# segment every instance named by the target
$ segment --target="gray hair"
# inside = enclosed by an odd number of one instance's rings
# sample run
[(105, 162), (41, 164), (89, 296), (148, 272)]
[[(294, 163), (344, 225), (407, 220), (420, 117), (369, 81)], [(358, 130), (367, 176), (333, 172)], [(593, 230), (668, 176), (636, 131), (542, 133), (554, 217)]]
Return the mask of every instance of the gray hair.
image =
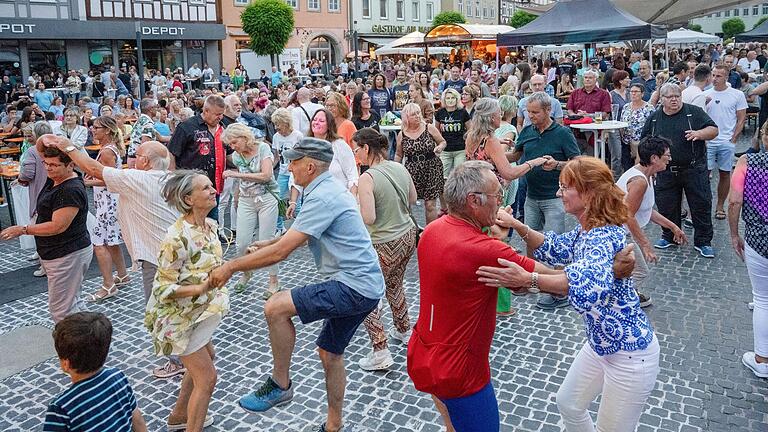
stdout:
[(678, 85), (673, 83), (664, 83), (659, 90), (659, 95), (662, 96), (666, 96), (671, 93), (676, 93), (674, 94), (681, 95), (681, 91)]
[(38, 121), (34, 123), (32, 132), (35, 138), (38, 138), (44, 135), (53, 133), (52, 129), (50, 125), (47, 121)]
[(550, 111), (552, 103), (549, 95), (545, 92), (535, 92), (529, 96), (527, 100), (527, 104), (530, 104), (532, 102), (537, 102), (541, 108), (546, 111)]
[(484, 175), (484, 171), (492, 172), (493, 166), (488, 162), (476, 160), (472, 160), (463, 163), (453, 169), (445, 183), (444, 190), (444, 199), (450, 211), (455, 212), (462, 213), (467, 205), (467, 197), (470, 193), (482, 190), (488, 177)]
[(141, 114), (142, 113), (146, 113), (157, 104), (155, 100), (150, 98), (145, 98), (140, 101), (139, 105)]
[(482, 139), (493, 135), (496, 129), (492, 123), (492, 115), (500, 111), (500, 107), (497, 99), (487, 98), (481, 98), (474, 104), (472, 118), (469, 122), (468, 129), (465, 139), (466, 143), (480, 143)]
[(593, 70), (586, 70), (583, 74), (584, 78), (585, 77), (588, 75), (590, 75), (597, 79), (599, 76), (597, 72)]
[(180, 121), (184, 121), (194, 116), (194, 111), (189, 107), (185, 107), (181, 109), (179, 113)]
[(166, 181), (161, 190), (161, 195), (166, 202), (171, 206), (176, 209), (182, 214), (188, 214), (192, 209), (191, 205), (186, 202), (185, 198), (193, 192), (194, 188), (194, 179), (199, 176), (207, 176), (202, 171), (196, 170), (177, 170), (170, 173), (165, 177)]

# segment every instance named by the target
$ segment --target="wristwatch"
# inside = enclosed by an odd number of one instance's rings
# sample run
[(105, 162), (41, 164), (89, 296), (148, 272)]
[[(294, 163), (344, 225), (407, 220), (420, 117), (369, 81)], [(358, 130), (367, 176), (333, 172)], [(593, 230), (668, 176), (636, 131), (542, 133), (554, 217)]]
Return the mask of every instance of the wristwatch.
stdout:
[(69, 153), (77, 149), (74, 145), (68, 145), (68, 146), (64, 148), (64, 152), (67, 153)]
[(528, 287), (528, 292), (534, 294), (540, 293), (540, 290), (538, 286), (538, 280), (539, 274), (536, 272), (532, 272), (531, 275), (531, 283), (529, 289)]

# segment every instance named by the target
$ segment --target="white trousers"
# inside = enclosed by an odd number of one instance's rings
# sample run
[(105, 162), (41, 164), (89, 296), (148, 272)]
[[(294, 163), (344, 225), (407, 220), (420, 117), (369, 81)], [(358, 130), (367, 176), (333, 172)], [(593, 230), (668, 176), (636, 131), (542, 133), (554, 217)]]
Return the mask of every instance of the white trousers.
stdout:
[(764, 357), (768, 357), (768, 259), (762, 256), (745, 243), (745, 247), (744, 251), (745, 261), (752, 287), (754, 306), (753, 317), (754, 352), (758, 355)]
[[(278, 214), (278, 209), (277, 200), (269, 193), (259, 197), (239, 197), (237, 209), (237, 232), (236, 243), (238, 256), (244, 255), (248, 246), (254, 241), (271, 239), (275, 237)], [(267, 267), (267, 269), (270, 275), (277, 275), (278, 269), (277, 264)]]
[[(585, 343), (572, 364), (556, 396), (557, 404), (567, 432), (631, 432), (635, 430), (647, 399), (654, 387), (659, 369), (659, 345), (655, 336), (648, 349), (630, 352), (622, 351), (602, 357), (596, 354), (589, 344)], [(590, 403), (602, 392), (596, 427), (588, 410)]]
[(236, 179), (230, 177), (225, 179), (222, 191), (219, 198), (218, 213), (218, 223), (220, 228), (225, 228), (225, 220), (224, 216), (225, 212), (230, 215), (230, 223), (229, 225), (230, 229), (237, 226), (237, 214), (231, 207), (236, 206), (234, 196), (234, 192), (237, 185)]

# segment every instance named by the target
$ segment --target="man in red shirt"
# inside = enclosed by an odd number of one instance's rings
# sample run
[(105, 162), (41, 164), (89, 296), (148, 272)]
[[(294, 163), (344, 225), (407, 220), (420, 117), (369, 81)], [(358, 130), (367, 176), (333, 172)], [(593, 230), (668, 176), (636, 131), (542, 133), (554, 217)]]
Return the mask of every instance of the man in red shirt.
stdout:
[(605, 120), (611, 112), (611, 98), (609, 93), (605, 90), (601, 89), (596, 86), (597, 78), (597, 72), (590, 70), (584, 72), (583, 79), (584, 87), (574, 90), (571, 94), (567, 103), (568, 115), (582, 115), (593, 114), (596, 112), (602, 112)]
[(408, 372), (417, 389), (431, 394), (450, 431), (451, 420), (457, 431), (469, 430), (491, 432), (500, 430), (498, 407), (490, 379), (489, 352), (495, 329), (497, 290), (479, 282), (476, 272), (480, 266), (498, 266), (498, 259), (502, 258), (517, 263), (528, 271), (551, 272), (547, 268), (524, 256), (519, 255), (506, 244), (481, 232), (483, 227), (494, 226), (503, 194), (502, 188), (487, 161), (469, 161), (456, 168), (446, 182), (445, 197), (449, 210), (448, 215), (429, 224), (422, 235), (419, 243), (420, 301), (420, 314), (408, 346)]

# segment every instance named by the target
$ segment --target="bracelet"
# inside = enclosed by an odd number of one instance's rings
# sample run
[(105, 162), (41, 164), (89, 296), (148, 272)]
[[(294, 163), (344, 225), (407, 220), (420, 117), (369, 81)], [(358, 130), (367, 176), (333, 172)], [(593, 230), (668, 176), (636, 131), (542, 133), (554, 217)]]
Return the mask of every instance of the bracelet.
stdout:
[(526, 161), (527, 162), (523, 162), (527, 165), (528, 165), (530, 171), (534, 170), (533, 169), (533, 165), (529, 163), (531, 162)]
[(531, 283), (528, 289), (528, 292), (531, 293), (535, 294), (540, 293), (540, 290), (538, 284), (538, 280), (539, 274), (536, 272), (532, 272), (531, 275)]
[(525, 241), (528, 237), (531, 231), (530, 226), (525, 225), (527, 229), (525, 235), (521, 237), (521, 240)]
[(288, 205), (289, 204), (290, 205), (294, 205), (297, 203), (294, 201), (289, 201)]

